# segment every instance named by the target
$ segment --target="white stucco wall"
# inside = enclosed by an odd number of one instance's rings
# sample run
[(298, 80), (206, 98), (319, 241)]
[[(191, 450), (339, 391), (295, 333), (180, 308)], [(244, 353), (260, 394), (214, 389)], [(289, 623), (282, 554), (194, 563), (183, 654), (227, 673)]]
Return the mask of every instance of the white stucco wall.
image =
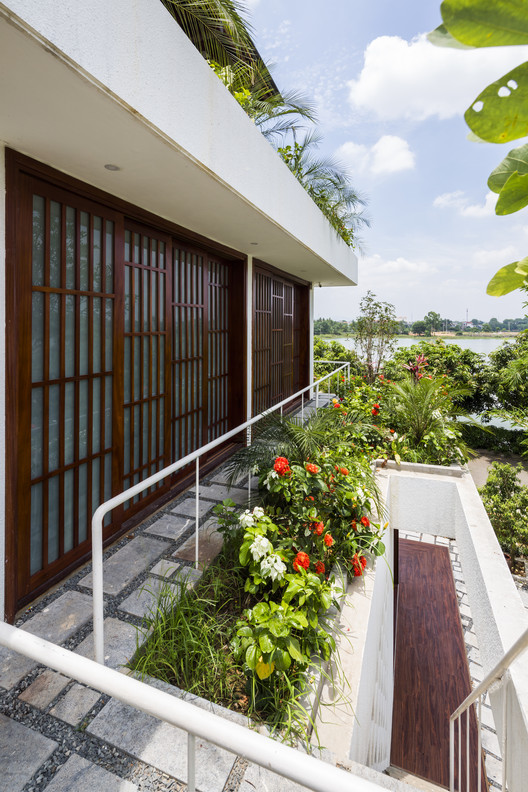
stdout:
[[(0, 292), (2, 296), (0, 300), (0, 482), (5, 482), (5, 396), (6, 380), (5, 357), (5, 301), (3, 297), (5, 290), (5, 170), (4, 162), (5, 158), (5, 145), (0, 141)], [(5, 487), (0, 485), (0, 619), (4, 621), (5, 607)]]
[[(63, 61), (64, 87), (59, 74), (47, 75), (38, 95), (31, 94), (45, 64), (28, 65), (29, 53), (13, 71), (3, 90), (12, 102), (16, 102), (17, 91), (9, 92), (16, 82), (24, 80), (29, 95), (21, 101), (21, 108), (42, 101), (39, 123), (48, 139), (45, 146), (36, 143), (38, 132), (26, 120), (19, 130), (9, 118), (4, 123), (12, 139), (4, 135), (0, 118), (0, 134), (11, 145), (37, 158), (40, 147), (48, 163), (109, 190), (162, 216), (168, 216), (171, 195), (176, 206), (182, 189), (188, 194), (180, 206), (184, 227), (194, 229), (185, 213), (186, 206), (199, 215), (200, 202), (187, 187), (196, 181), (192, 172), (197, 168), (204, 180), (200, 187), (202, 211), (211, 215), (209, 237), (219, 241), (223, 223), (214, 228), (214, 214), (221, 216), (226, 198), (215, 194), (209, 207), (206, 198), (216, 186), (223, 185), (229, 195), (239, 198), (240, 222), (247, 227), (249, 239), (259, 241), (258, 258), (280, 258), (280, 239), (268, 243), (274, 228), (279, 228), (303, 246), (287, 255), (298, 255), (301, 278), (325, 281), (325, 265), (329, 283), (333, 272), (344, 285), (357, 277), (357, 261), (352, 251), (342, 242), (291, 173), (158, 0), (88, 0), (83, 5), (58, 3), (54, 0), (0, 2), (0, 14), (11, 17), (11, 38), (17, 29), (37, 41), (55, 57), (45, 67), (58, 72)], [(69, 110), (54, 133), (65, 138), (57, 147), (44, 122), (47, 112), (46, 91), (52, 79)], [(134, 122), (151, 130), (151, 140), (135, 139), (133, 130), (123, 130), (120, 141), (110, 137), (119, 122), (111, 103), (125, 110)], [(70, 83), (77, 78), (96, 87), (106, 97), (108, 109), (100, 99), (76, 92)], [(155, 148), (158, 144), (176, 150), (183, 158), (177, 173)], [(124, 167), (118, 177), (104, 173), (103, 163), (116, 161)], [(143, 171), (150, 163), (157, 183), (147, 188)], [(316, 256), (303, 276), (302, 261), (310, 251)], [(267, 235), (259, 224), (259, 216), (268, 220)], [(15, 57), (23, 43), (22, 37), (10, 57)], [(175, 181), (163, 186), (162, 173)], [(235, 232), (223, 244), (235, 244)], [(72, 134), (79, 145), (70, 150)], [(78, 130), (75, 126), (80, 115), (83, 122)], [(167, 193), (165, 203), (160, 199), (165, 189)], [(317, 259), (322, 271), (317, 276)], [(23, 75), (25, 62), (29, 71)]]

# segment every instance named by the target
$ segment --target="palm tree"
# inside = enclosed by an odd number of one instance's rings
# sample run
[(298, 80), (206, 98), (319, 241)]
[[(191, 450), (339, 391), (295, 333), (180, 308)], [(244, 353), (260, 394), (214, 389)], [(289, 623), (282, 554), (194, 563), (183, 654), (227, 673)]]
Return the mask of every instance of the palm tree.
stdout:
[(278, 149), (279, 153), (284, 161), (306, 190), (340, 236), (350, 245), (358, 245), (357, 230), (362, 226), (370, 226), (369, 219), (362, 213), (367, 201), (352, 187), (347, 171), (333, 158), (321, 158), (316, 156), (314, 151), (318, 146), (321, 138), (314, 130), (306, 134), (302, 142), (297, 141), (295, 133), (293, 146), (289, 145)]

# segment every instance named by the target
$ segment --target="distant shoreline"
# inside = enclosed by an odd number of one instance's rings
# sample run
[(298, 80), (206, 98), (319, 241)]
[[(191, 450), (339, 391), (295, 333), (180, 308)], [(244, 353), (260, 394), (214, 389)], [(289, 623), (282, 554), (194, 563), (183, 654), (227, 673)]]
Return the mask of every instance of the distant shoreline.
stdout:
[[(520, 331), (505, 331), (496, 333), (491, 332), (473, 333), (463, 333), (461, 336), (454, 333), (448, 333), (440, 332), (430, 336), (416, 335), (411, 333), (407, 334), (396, 335), (395, 338), (401, 339), (412, 338), (418, 341), (433, 341), (436, 339), (442, 339), (446, 338), (453, 339), (461, 339), (498, 338), (514, 338), (520, 335)], [(353, 334), (318, 334), (313, 337), (325, 340), (338, 340), (340, 339), (349, 340), (353, 338)]]

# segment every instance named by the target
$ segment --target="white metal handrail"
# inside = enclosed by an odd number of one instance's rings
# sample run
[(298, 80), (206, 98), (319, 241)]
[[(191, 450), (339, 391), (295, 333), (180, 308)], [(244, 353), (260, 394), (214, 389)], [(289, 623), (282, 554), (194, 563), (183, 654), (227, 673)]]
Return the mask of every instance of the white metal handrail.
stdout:
[[(470, 770), (469, 729), (470, 710), (471, 704), (477, 703), (478, 746), (477, 751), (478, 766), (477, 773), (477, 791), (481, 791), (481, 738), (480, 727), (482, 700), (490, 688), (497, 682), (502, 681), (506, 672), (517, 657), (528, 648), (528, 630), (526, 630), (511, 647), (486, 677), (466, 698), (450, 716), (450, 792), (455, 792), (455, 782), (454, 778), (455, 764), (455, 722), (458, 723), (458, 792), (462, 791), (461, 763), (462, 745), (461, 730), (463, 713), (466, 712), (466, 789), (469, 789)], [(507, 731), (507, 696), (503, 694), (501, 749), (502, 757), (502, 791), (506, 791), (507, 770), (506, 753)]]
[(187, 732), (188, 738), (187, 763), (187, 792), (195, 792), (195, 737), (206, 740), (230, 752), (317, 792), (380, 792), (380, 786), (345, 771), (205, 710), (112, 669), (108, 668), (19, 628), (0, 622), (0, 644), (80, 682)]
[[(107, 513), (191, 463), (195, 462), (196, 499), (195, 518), (195, 565), (198, 567), (199, 541), (199, 461), (202, 456), (250, 427), (266, 416), (279, 409), (282, 413), (284, 405), (301, 396), (302, 401), (301, 414), (304, 418), (304, 393), (316, 389), (316, 409), (319, 405), (319, 385), (342, 370), (347, 369), (347, 377), (350, 378), (350, 363), (345, 363), (338, 368), (275, 405), (198, 449), (103, 503), (97, 508), (92, 517), (92, 565), (93, 575), (92, 579), (94, 647), (95, 659), (98, 663), (104, 664), (104, 610), (103, 587), (103, 521)], [(250, 479), (249, 475), (248, 488), (250, 493)], [(249, 444), (252, 437), (249, 432)]]

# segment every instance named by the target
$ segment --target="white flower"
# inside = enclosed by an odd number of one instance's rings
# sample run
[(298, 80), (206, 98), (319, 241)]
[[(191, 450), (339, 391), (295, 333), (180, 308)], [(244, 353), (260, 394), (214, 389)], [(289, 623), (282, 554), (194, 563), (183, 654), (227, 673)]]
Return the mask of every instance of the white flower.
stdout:
[(272, 581), (279, 580), (283, 577), (286, 571), (286, 566), (277, 554), (271, 554), (262, 559), (260, 566), (262, 577), (270, 577)]
[(256, 520), (258, 520), (264, 517), (265, 513), (263, 508), (258, 506), (253, 509), (253, 515)]
[(272, 469), (273, 470), (270, 470), (264, 481), (264, 484), (269, 490), (273, 479), (278, 479), (279, 477), (276, 471)]
[(251, 527), (255, 524), (255, 520), (253, 514), (248, 510), (247, 510), (239, 516), (239, 521), (241, 525), (245, 528)]
[(272, 551), (273, 548), (270, 541), (266, 537), (262, 536), (257, 536), (250, 547), (250, 551), (252, 556), (254, 560), (258, 560)]

